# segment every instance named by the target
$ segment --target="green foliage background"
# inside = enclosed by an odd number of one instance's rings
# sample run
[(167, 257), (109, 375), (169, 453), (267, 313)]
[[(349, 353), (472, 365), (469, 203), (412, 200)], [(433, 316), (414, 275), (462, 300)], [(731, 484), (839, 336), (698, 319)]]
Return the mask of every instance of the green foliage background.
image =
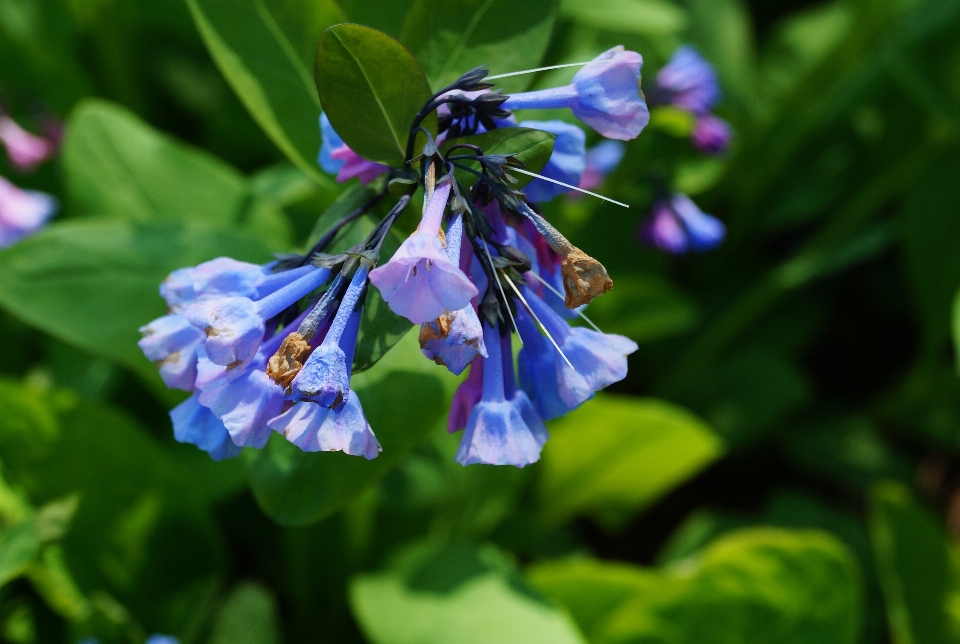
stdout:
[[(558, 644), (695, 643), (937, 644), (960, 641), (960, 392), (951, 340), (960, 279), (960, 0), (207, 0), (0, 0), (0, 93), (23, 122), (38, 103), (66, 118), (66, 138), (59, 160), (17, 183), (57, 194), (64, 209), (46, 231), (0, 253), (0, 640), (13, 643), (142, 643), (149, 633), (171, 633), (185, 644), (550, 642)], [(353, 379), (385, 451), (373, 462), (337, 454), (304, 454), (281, 439), (219, 465), (173, 438), (166, 411), (178, 402), (136, 347), (137, 327), (164, 312), (156, 287), (170, 270), (225, 254), (254, 262), (299, 247), (362, 196), (361, 188), (337, 184), (317, 168), (319, 101), (312, 76), (317, 43), (326, 27), (348, 21), (375, 27), (400, 40), (421, 63), (434, 90), (476, 64), (490, 63), (493, 73), (587, 59), (618, 43), (644, 54), (645, 87), (677, 46), (690, 41), (716, 66), (726, 95), (719, 111), (737, 130), (731, 155), (707, 159), (690, 148), (688, 117), (661, 108), (602, 191), (631, 205), (629, 211), (594, 200), (560, 200), (546, 207), (547, 218), (607, 266), (617, 286), (589, 309), (599, 326), (640, 342), (627, 379), (552, 426), (541, 462), (523, 470), (453, 464), (458, 438), (443, 431), (455, 379), (420, 356), (414, 334), (374, 306), (361, 362), (375, 365)], [(729, 240), (715, 253), (677, 258), (638, 245), (635, 231), (651, 203), (650, 177), (667, 181), (728, 224)], [(503, 80), (508, 91), (567, 83), (570, 69)]]

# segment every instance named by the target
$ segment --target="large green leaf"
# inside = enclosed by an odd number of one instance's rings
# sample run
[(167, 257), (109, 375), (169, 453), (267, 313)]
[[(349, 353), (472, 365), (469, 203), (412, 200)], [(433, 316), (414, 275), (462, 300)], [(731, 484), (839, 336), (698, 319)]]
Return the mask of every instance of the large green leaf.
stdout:
[(339, 453), (304, 453), (278, 435), (273, 436), (263, 451), (256, 454), (250, 468), (250, 481), (259, 504), (270, 517), (283, 525), (302, 525), (319, 521), (345, 505), (399, 463), (436, 425), (446, 407), (443, 384), (447, 371), (438, 368), (420, 354), (415, 331), (411, 331), (392, 352), (372, 369), (353, 378), (351, 395), (358, 395), (368, 420), (384, 450), (372, 461)]
[(40, 544), (32, 518), (0, 532), (0, 587), (24, 573), (39, 551)]
[(659, 571), (630, 567), (622, 564), (576, 561), (537, 565), (529, 573), (531, 581), (542, 593), (568, 607), (593, 643), (612, 644), (667, 642), (706, 644), (739, 644), (745, 642), (775, 642), (779, 644), (852, 644), (857, 640), (861, 611), (860, 577), (857, 563), (845, 544), (821, 532), (756, 529), (733, 533), (718, 540), (696, 557), (682, 560)]
[(270, 138), (291, 161), (312, 178), (330, 186), (330, 180), (320, 173), (315, 161), (321, 142), (318, 122), (320, 107), (308, 70), (261, 0), (186, 0), (198, 29), (215, 63), (253, 117)]
[(276, 600), (271, 592), (258, 584), (246, 583), (233, 590), (226, 600), (215, 624), (209, 642), (213, 644), (277, 644), (280, 640), (280, 632), (277, 613)]
[(64, 171), (72, 203), (81, 215), (143, 221), (157, 220), (166, 221), (203, 222), (225, 227), (238, 225), (268, 242), (273, 250), (282, 251), (288, 250), (290, 233), (287, 218), (271, 198), (257, 198), (246, 178), (235, 169), (205, 151), (185, 145), (152, 128), (126, 109), (105, 101), (91, 99), (83, 102), (73, 111), (67, 126), (63, 154)]
[(870, 513), (870, 531), (887, 606), (887, 618), (893, 641), (914, 644), (938, 644), (954, 641), (958, 630), (956, 606), (960, 598), (960, 562), (955, 548), (934, 516), (917, 505), (906, 488), (898, 484), (888, 483), (877, 486), (872, 495)]
[(166, 312), (165, 304), (158, 294), (159, 285), (171, 271), (224, 255), (241, 260), (260, 262), (269, 260), (269, 252), (253, 238), (201, 226), (178, 223), (161, 223), (84, 220), (54, 224), (39, 234), (0, 253), (0, 305), (24, 321), (84, 350), (134, 368), (151, 378), (156, 378), (156, 369), (137, 348), (138, 328)]
[(331, 26), (347, 21), (347, 16), (335, 0), (262, 0), (265, 6), (300, 59), (305, 69), (310, 69), (314, 65), (317, 42), (324, 31)]
[[(450, 84), (466, 71), (488, 63), (492, 74), (506, 73), (537, 67), (547, 48), (556, 15), (556, 0), (458, 0), (454, 2), (439, 0), (417, 0), (407, 16), (400, 39), (421, 63), (433, 88), (437, 90)], [(523, 91), (535, 75), (522, 75), (497, 81), (506, 92)]]
[[(525, 169), (531, 172), (540, 172), (549, 160), (552, 153), (556, 135), (545, 131), (531, 128), (510, 127), (497, 129), (483, 133), (449, 140), (440, 149), (445, 153), (454, 144), (468, 144), (478, 146), (485, 154), (514, 155), (525, 164)], [(458, 170), (457, 175), (458, 179), (471, 185), (476, 181), (475, 175)], [(530, 176), (516, 173), (515, 177), (519, 180), (515, 187), (522, 187), (534, 179)], [(466, 160), (460, 162), (476, 170), (480, 169), (477, 163)], [(464, 154), (470, 153), (465, 149)]]
[(561, 11), (563, 16), (592, 27), (623, 33), (632, 33), (648, 36), (659, 36), (675, 34), (681, 31), (687, 24), (687, 17), (684, 11), (668, 0), (561, 0)]
[[(430, 86), (417, 61), (400, 43), (383, 33), (362, 25), (344, 24), (328, 29), (321, 38), (317, 48), (316, 83), (323, 108), (334, 128), (348, 146), (364, 158), (393, 166), (400, 166), (405, 162), (408, 138), (415, 116), (431, 96)], [(436, 117), (434, 112), (421, 124), (435, 135), (437, 130)]]
[(492, 642), (540, 642), (554, 644), (576, 644), (584, 641), (568, 616), (546, 601), (515, 575), (501, 554), (491, 548), (477, 549), (464, 546), (436, 547), (425, 545), (406, 553), (393, 570), (379, 574), (360, 576), (353, 581), (350, 591), (351, 605), (365, 635), (375, 644), (478, 644)]
[(701, 421), (685, 410), (658, 400), (631, 398), (600, 394), (578, 410), (550, 424), (551, 438), (544, 447), (540, 491), (543, 518), (550, 523), (558, 523), (579, 512), (590, 512), (602, 519), (615, 521), (627, 513), (648, 504), (694, 475), (722, 454), (723, 444), (717, 435)]

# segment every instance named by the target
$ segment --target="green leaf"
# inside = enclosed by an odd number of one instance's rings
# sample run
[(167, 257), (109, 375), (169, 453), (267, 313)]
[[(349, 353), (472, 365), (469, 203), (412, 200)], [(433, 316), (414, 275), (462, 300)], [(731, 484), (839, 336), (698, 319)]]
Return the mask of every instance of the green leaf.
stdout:
[(886, 602), (888, 622), (893, 641), (915, 644), (936, 644), (952, 641), (956, 624), (951, 624), (948, 611), (951, 600), (955, 603), (960, 589), (960, 570), (957, 553), (937, 519), (915, 503), (904, 486), (889, 483), (876, 486), (871, 497), (869, 527)]
[(159, 285), (171, 271), (224, 255), (241, 260), (260, 262), (269, 260), (269, 253), (260, 243), (248, 237), (198, 226), (179, 223), (137, 223), (125, 221), (97, 221), (85, 220), (54, 224), (35, 236), (0, 253), (0, 305), (24, 321), (74, 346), (133, 368), (150, 378), (156, 379), (156, 369), (142, 354), (137, 346), (139, 327), (166, 313), (166, 305), (158, 294)]
[[(537, 67), (548, 46), (556, 15), (556, 0), (458, 0), (454, 2), (439, 0), (418, 0), (408, 13), (400, 39), (422, 64), (432, 87), (438, 90), (450, 84), (466, 71), (485, 64), (489, 65), (491, 74), (507, 73)], [(506, 78), (496, 82), (507, 92), (526, 90), (535, 74)]]
[(186, 0), (195, 23), (215, 63), (254, 119), (284, 154), (307, 175), (322, 185), (332, 186), (331, 180), (321, 173), (315, 163), (321, 142), (318, 122), (320, 107), (308, 70), (261, 0)]
[[(527, 171), (539, 173), (549, 161), (557, 135), (537, 129), (517, 127), (497, 129), (483, 133), (449, 140), (441, 146), (441, 152), (445, 153), (454, 144), (468, 144), (477, 146), (486, 154), (513, 155), (523, 162)], [(463, 183), (471, 185), (477, 180), (475, 175), (458, 170), (457, 177)], [(516, 178), (520, 181), (513, 187), (523, 187), (534, 179), (529, 176), (517, 173)], [(479, 170), (479, 164), (467, 160), (462, 162), (475, 170)]]
[(696, 557), (682, 560), (657, 572), (618, 564), (574, 562), (541, 565), (530, 570), (530, 578), (541, 592), (569, 607), (593, 642), (604, 644), (624, 644), (628, 642), (695, 642), (699, 644), (737, 644), (743, 642), (776, 642), (780, 644), (852, 644), (857, 640), (861, 610), (860, 576), (856, 560), (845, 545), (829, 535), (815, 531), (789, 531), (770, 529), (755, 529), (733, 533), (718, 540)]
[[(333, 27), (325, 31), (318, 44), (316, 63), (316, 83), (323, 109), (334, 128), (348, 146), (364, 158), (396, 167), (404, 164), (409, 133), (416, 115), (432, 94), (429, 84), (416, 60), (400, 43), (383, 33), (362, 25), (345, 24)], [(436, 114), (432, 113), (421, 125), (435, 135), (437, 130)], [(420, 152), (415, 146), (414, 155)]]
[(908, 273), (918, 309), (923, 321), (929, 345), (938, 347), (948, 337), (949, 321), (952, 302), (960, 283), (960, 220), (956, 217), (960, 204), (960, 189), (952, 179), (960, 169), (960, 154), (953, 154), (934, 163), (929, 172), (921, 176), (905, 201), (902, 216), (902, 225)]
[(687, 480), (721, 455), (723, 448), (721, 440), (701, 421), (681, 408), (657, 400), (631, 398), (600, 394), (576, 411), (550, 424), (551, 440), (544, 446), (540, 491), (542, 517), (550, 524), (557, 524), (580, 512), (589, 512), (616, 524), (623, 515), (652, 502), (679, 484)]
[(0, 532), (0, 586), (22, 575), (39, 552), (40, 544), (32, 518), (30, 518), (13, 527)]
[(400, 32), (405, 17), (413, 4), (413, 0), (392, 0), (388, 3), (381, 0), (339, 0), (340, 5), (349, 17), (351, 22), (366, 25), (380, 30), (395, 37)]
[(280, 631), (277, 612), (276, 600), (271, 592), (259, 584), (247, 583), (239, 586), (228, 596), (214, 626), (209, 640), (210, 644), (277, 644), (280, 640)]
[(273, 436), (264, 450), (253, 457), (250, 472), (251, 485), (258, 502), (270, 517), (283, 525), (304, 525), (321, 520), (349, 502), (400, 462), (437, 424), (446, 408), (443, 384), (446, 372), (419, 354), (416, 331), (412, 330), (391, 353), (371, 370), (353, 378), (351, 395), (359, 396), (368, 420), (384, 450), (374, 460), (338, 453), (304, 453), (278, 435)]
[(159, 132), (122, 107), (102, 100), (87, 99), (73, 111), (67, 125), (63, 154), (65, 176), (72, 203), (81, 215), (141, 221), (167, 221), (202, 222), (224, 227), (238, 225), (270, 243), (273, 249), (286, 251), (289, 247), (290, 227), (285, 215), (273, 201), (263, 198), (251, 198), (256, 192), (249, 187), (247, 179), (234, 168), (203, 150), (190, 147)]
[(574, 644), (585, 642), (567, 615), (544, 600), (515, 574), (499, 552), (491, 548), (475, 549), (464, 546), (436, 547), (425, 545), (406, 553), (393, 570), (379, 574), (359, 576), (350, 586), (350, 603), (364, 633), (373, 644), (477, 644), (491, 642), (548, 642), (552, 644)]
[(660, 36), (676, 34), (683, 30), (687, 23), (687, 16), (684, 11), (668, 0), (561, 0), (561, 14), (566, 18), (574, 20), (581, 24), (610, 31), (648, 36)]
[(299, 58), (305, 69), (309, 69), (314, 65), (317, 42), (324, 31), (331, 26), (347, 21), (347, 16), (335, 0), (263, 0), (264, 4)]

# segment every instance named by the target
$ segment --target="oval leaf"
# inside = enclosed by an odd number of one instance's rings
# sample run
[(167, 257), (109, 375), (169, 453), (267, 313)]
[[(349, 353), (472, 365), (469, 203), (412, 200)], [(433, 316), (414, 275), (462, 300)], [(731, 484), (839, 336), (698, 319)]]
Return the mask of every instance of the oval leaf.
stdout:
[[(402, 165), (405, 159), (408, 136), (415, 116), (432, 95), (428, 81), (416, 60), (399, 42), (377, 30), (354, 24), (344, 24), (332, 27), (323, 34), (317, 47), (316, 83), (323, 109), (334, 128), (348, 146), (364, 158), (396, 167)], [(432, 113), (422, 124), (435, 135), (437, 128), (436, 116)]]

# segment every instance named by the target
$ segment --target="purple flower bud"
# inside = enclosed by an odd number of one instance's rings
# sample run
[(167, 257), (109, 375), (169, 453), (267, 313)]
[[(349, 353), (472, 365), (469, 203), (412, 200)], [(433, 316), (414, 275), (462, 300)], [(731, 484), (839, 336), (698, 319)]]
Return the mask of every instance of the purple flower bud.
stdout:
[(663, 250), (676, 254), (683, 254), (689, 250), (702, 251), (714, 248), (724, 240), (726, 229), (722, 222), (712, 216), (702, 212), (690, 198), (682, 194), (677, 194), (667, 199), (659, 199), (654, 204), (651, 217), (642, 224), (640, 233), (642, 240)]
[(240, 454), (241, 448), (234, 444), (226, 427), (211, 411), (199, 403), (198, 396), (195, 394), (173, 409), (170, 414), (173, 425), (175, 439), (180, 442), (192, 444), (204, 451), (208, 452), (213, 460), (218, 461), (234, 457)]
[(5, 147), (11, 162), (17, 169), (23, 172), (29, 172), (56, 154), (57, 146), (53, 141), (30, 133), (19, 126), (15, 121), (5, 114), (0, 114), (0, 141)]
[(56, 199), (49, 195), (39, 192), (23, 190), (0, 176), (0, 248), (6, 247), (39, 230), (56, 211), (58, 207)]
[(478, 293), (475, 286), (457, 265), (451, 262), (438, 236), (441, 220), (451, 188), (450, 181), (441, 181), (432, 195), (418, 230), (403, 243), (388, 263), (370, 272), (370, 280), (380, 291), (383, 298), (394, 312), (417, 324), (436, 320), (445, 310), (456, 311), (465, 308)]
[(720, 98), (720, 90), (716, 74), (712, 65), (703, 58), (692, 46), (685, 45), (677, 49), (670, 61), (657, 73), (657, 86), (655, 91), (658, 101), (670, 104), (698, 115), (706, 114)]
[[(550, 121), (524, 121), (519, 123), (520, 127), (539, 129), (557, 135), (552, 154), (547, 164), (539, 173), (544, 176), (575, 186), (579, 184), (586, 165), (586, 137), (582, 129), (559, 120)], [(558, 195), (569, 191), (569, 189), (559, 185), (539, 179), (534, 179), (524, 190), (524, 194), (531, 200), (537, 202), (546, 202)]]
[(353, 395), (337, 409), (328, 408), (312, 402), (297, 402), (286, 412), (269, 422), (269, 426), (305, 452), (327, 451), (341, 451), (347, 454), (364, 457), (369, 460), (376, 458), (382, 449), (365, 417), (358, 396)]
[(727, 151), (733, 136), (733, 131), (729, 124), (722, 119), (711, 114), (706, 114), (697, 118), (696, 125), (691, 137), (693, 144), (701, 151), (708, 154), (717, 155), (722, 154)]
[(621, 140), (629, 140), (636, 138), (649, 121), (649, 111), (640, 89), (642, 56), (635, 52), (625, 50), (623, 46), (617, 46), (603, 53), (581, 69), (574, 77), (571, 84), (563, 87), (511, 95), (502, 107), (509, 110), (524, 109), (570, 108), (577, 117), (589, 125), (604, 137)]

